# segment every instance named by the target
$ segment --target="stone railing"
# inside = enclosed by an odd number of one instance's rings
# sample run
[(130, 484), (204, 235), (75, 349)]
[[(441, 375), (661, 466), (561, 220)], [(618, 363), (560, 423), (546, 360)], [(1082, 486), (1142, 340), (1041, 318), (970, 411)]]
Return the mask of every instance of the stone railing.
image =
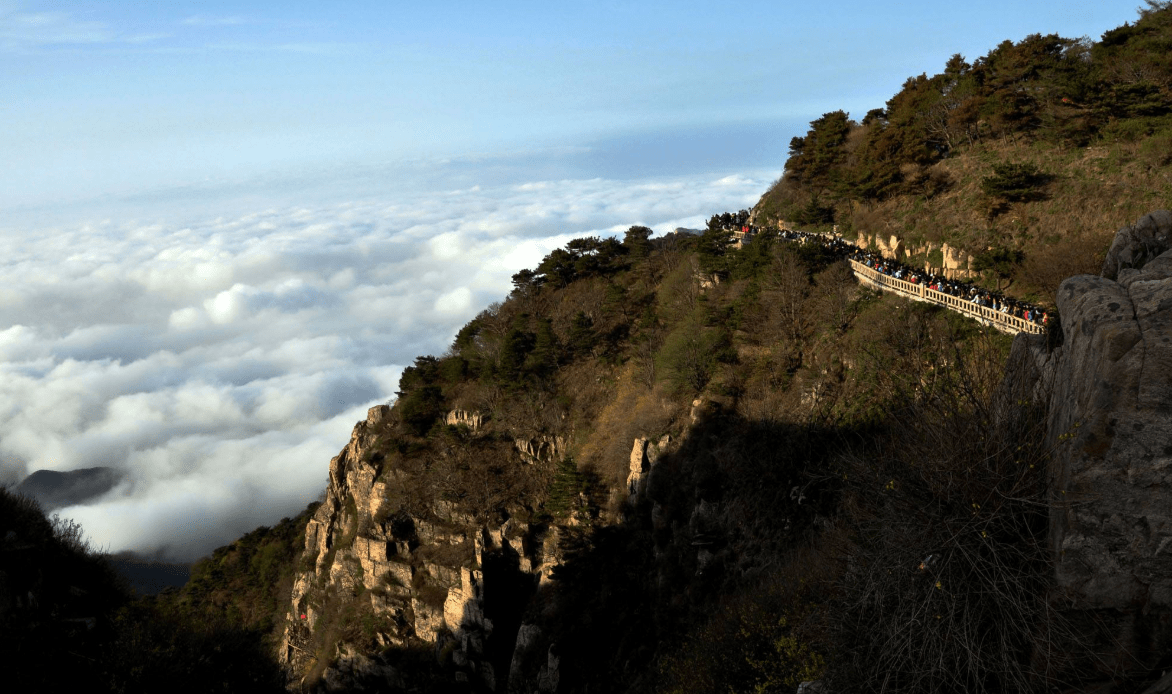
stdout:
[(1040, 334), (1046, 330), (1043, 326), (948, 294), (928, 288), (923, 285), (899, 279), (879, 272), (859, 262), (852, 260), (850, 262), (855, 275), (862, 281), (882, 291), (892, 291), (913, 299), (941, 305), (987, 324), (1002, 332), (1013, 334), (1020, 332)]

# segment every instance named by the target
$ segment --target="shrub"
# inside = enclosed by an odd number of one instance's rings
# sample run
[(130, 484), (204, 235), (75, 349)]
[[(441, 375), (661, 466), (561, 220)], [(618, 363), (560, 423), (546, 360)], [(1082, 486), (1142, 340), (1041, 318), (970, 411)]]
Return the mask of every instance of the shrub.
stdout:
[(978, 272), (990, 271), (997, 277), (999, 286), (1000, 281), (1010, 279), (1024, 259), (1023, 251), (1000, 247), (996, 247), (982, 252), (975, 256), (972, 263), (972, 268)]
[(567, 341), (567, 346), (571, 353), (578, 357), (589, 354), (597, 341), (597, 335), (594, 329), (594, 321), (582, 311), (578, 311), (572, 320)]
[(416, 436), (424, 436), (443, 413), (443, 395), (441, 389), (435, 386), (423, 386), (408, 393), (399, 400), (398, 409), (401, 419)]
[(657, 359), (657, 369), (664, 374), (674, 392), (700, 392), (710, 379), (719, 357), (725, 355), (728, 345), (728, 335), (721, 328), (704, 328), (696, 321), (690, 319), (667, 337)]
[(664, 682), (661, 691), (667, 694), (698, 694), (717, 691), (760, 694), (791, 694), (803, 681), (820, 680), (825, 668), (825, 660), (811, 645), (798, 637), (786, 616), (775, 611), (771, 605), (752, 602), (746, 602), (732, 607), (697, 632), (682, 654), (665, 659), (660, 669)]
[(1054, 177), (1042, 171), (1036, 165), (1029, 163), (1002, 163), (993, 165), (994, 174), (981, 180), (981, 189), (988, 196), (1011, 202), (1024, 202), (1045, 199), (1043, 189)]
[(1092, 660), (1068, 624), (1047, 600), (1052, 569), (1048, 539), (1043, 412), (1030, 407), (998, 412), (992, 409), (991, 385), (999, 371), (998, 349), (989, 354), (989, 369), (975, 367), (976, 358), (956, 349), (947, 381), (918, 398), (908, 397), (886, 422), (888, 434), (872, 448), (846, 456), (842, 473), (847, 486), (843, 562), (848, 569), (840, 581), (840, 593), (829, 612), (835, 653), (832, 690), (926, 692), (1046, 691), (1077, 663)]
[(835, 208), (831, 205), (823, 204), (818, 197), (814, 196), (802, 207), (797, 209), (792, 215), (794, 223), (800, 226), (819, 226), (833, 224), (835, 217)]
[(550, 485), (545, 505), (545, 510), (554, 517), (564, 517), (572, 510), (577, 501), (579, 496), (586, 488), (585, 478), (572, 458), (566, 457), (558, 461)]

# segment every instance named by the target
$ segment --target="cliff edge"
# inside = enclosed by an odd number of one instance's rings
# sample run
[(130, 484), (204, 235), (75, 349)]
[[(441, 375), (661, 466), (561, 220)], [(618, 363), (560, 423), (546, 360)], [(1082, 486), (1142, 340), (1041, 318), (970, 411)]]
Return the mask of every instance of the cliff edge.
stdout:
[[(1060, 331), (1047, 336), (1017, 336), (1007, 370), (1007, 383), (1021, 396), (1030, 395), (1047, 408), (1047, 445), (1053, 452), (1049, 469), (1051, 494), (1050, 537), (1058, 588), (1081, 609), (1121, 612), (1128, 624), (1117, 635), (1127, 643), (1142, 632), (1148, 640), (1161, 640), (1160, 629), (1139, 629), (1139, 624), (1172, 614), (1172, 495), (1168, 491), (1172, 476), (1172, 212), (1161, 209), (1118, 231), (1099, 275), (1078, 275), (1063, 281), (1056, 296), (1061, 318)], [(1140, 655), (1157, 644), (1137, 644)]]

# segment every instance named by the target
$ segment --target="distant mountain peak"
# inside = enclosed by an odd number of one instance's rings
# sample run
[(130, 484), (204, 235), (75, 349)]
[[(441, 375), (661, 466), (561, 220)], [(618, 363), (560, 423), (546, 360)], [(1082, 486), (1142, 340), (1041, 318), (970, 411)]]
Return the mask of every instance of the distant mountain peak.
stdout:
[(32, 473), (13, 488), (12, 492), (35, 498), (46, 512), (59, 508), (80, 504), (103, 495), (109, 491), (122, 479), (123, 473), (115, 468), (99, 466), (68, 471), (38, 470)]

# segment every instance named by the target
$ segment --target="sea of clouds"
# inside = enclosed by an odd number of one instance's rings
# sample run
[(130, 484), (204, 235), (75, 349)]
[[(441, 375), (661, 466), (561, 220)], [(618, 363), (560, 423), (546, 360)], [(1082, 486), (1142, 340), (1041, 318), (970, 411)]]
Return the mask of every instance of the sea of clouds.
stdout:
[(217, 218), (211, 208), (200, 221), (128, 223), (112, 219), (35, 229), (26, 224), (0, 231), (0, 370), (0, 483), (15, 483), (34, 470), (110, 466), (125, 472), (124, 482), (99, 500), (59, 511), (81, 522), (93, 542), (110, 551), (156, 552), (173, 559), (192, 560), (256, 527), (296, 513), (323, 491), (329, 465), (369, 407), (392, 398), (402, 367), (419, 354), (442, 354), (461, 325), (510, 290), (510, 277), (575, 236), (619, 234), (632, 224), (646, 224), (661, 234), (678, 226), (699, 227), (710, 214), (752, 206), (777, 173), (761, 171), (751, 174), (666, 176), (636, 180), (555, 180), (397, 195), (385, 192), (356, 201), (289, 205)]

